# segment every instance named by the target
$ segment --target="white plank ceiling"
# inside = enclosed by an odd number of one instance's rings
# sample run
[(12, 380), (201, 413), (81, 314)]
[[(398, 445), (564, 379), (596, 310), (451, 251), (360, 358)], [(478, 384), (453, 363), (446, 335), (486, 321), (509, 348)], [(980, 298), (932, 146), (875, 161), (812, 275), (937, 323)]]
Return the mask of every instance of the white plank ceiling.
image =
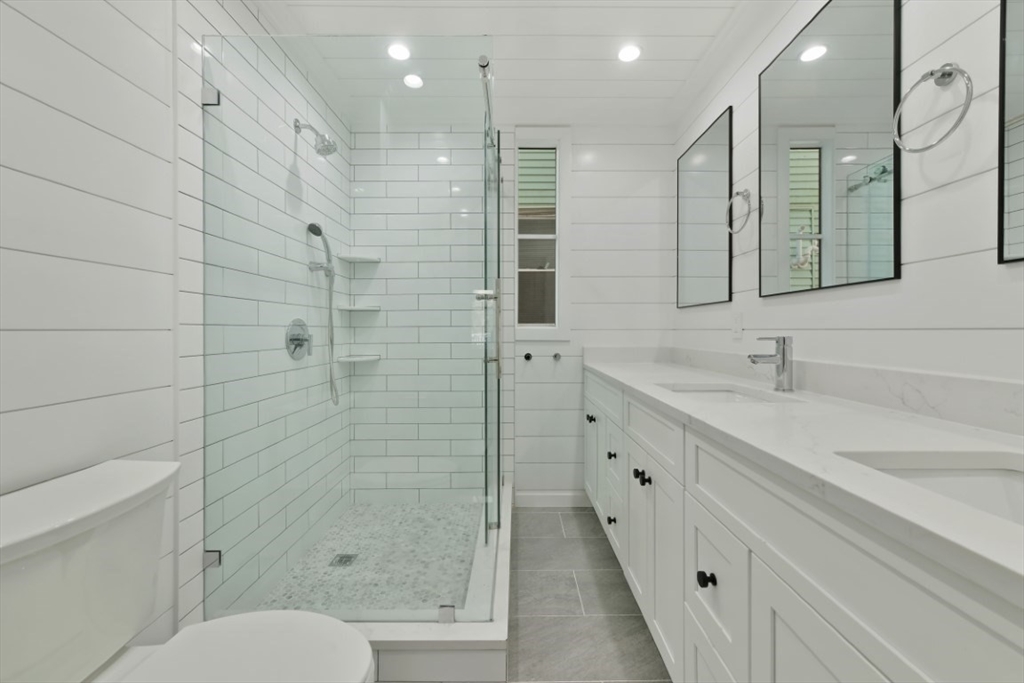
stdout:
[[(733, 28), (743, 6), (769, 3), (726, 0), (264, 0), (255, 4), (283, 33), (310, 36), (299, 40), (309, 69), (345, 116), (358, 122), (385, 107), (391, 111), (389, 120), (444, 118), (457, 111), (479, 121), (483, 100), (476, 63), (478, 54), (490, 55), (495, 77), (495, 101), (498, 122), (520, 124), (667, 125), (677, 121), (680, 95), (693, 75), (712, 68), (715, 54), (730, 49), (728, 43), (739, 39)], [(389, 58), (385, 48), (395, 40), (410, 47), (413, 57), (403, 63)], [(623, 63), (617, 59), (618, 50), (629, 42), (644, 50), (637, 62)], [(402, 77), (410, 72), (421, 76), (426, 84), (419, 91), (404, 87)]]

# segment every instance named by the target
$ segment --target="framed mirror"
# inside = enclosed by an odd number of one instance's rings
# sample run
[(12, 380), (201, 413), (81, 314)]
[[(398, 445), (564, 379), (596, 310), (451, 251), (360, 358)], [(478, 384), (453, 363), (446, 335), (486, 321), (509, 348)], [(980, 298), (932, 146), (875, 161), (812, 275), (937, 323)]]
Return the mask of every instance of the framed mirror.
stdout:
[(900, 159), (892, 137), (892, 121), (900, 90), (899, 37), (900, 1), (830, 0), (763, 72), (759, 80), (760, 192), (763, 203), (760, 238), (760, 293), (761, 297), (900, 278)]
[(732, 108), (728, 107), (677, 160), (677, 307), (682, 308), (731, 301), (731, 234), (728, 229), (727, 210), (731, 193)]
[(1024, 0), (1002, 0), (1001, 7), (1002, 17), (1001, 74), (1000, 105), (1001, 109), (999, 207), (1000, 226), (998, 255), (1000, 263), (1024, 260)]

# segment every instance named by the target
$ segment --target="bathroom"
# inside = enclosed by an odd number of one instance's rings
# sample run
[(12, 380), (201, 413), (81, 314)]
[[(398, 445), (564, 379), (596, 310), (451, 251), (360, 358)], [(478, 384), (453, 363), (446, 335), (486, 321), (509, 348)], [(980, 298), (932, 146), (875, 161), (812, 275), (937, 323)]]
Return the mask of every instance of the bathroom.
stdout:
[(386, 682), (1024, 681), (1024, 0), (0, 0), (0, 681), (369, 681)]

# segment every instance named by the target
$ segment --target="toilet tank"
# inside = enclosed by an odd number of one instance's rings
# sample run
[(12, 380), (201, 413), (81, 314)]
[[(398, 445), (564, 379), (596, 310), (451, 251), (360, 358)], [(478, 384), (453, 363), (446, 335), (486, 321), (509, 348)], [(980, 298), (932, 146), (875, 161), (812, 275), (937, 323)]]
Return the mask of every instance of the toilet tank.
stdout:
[(145, 627), (154, 607), (165, 498), (178, 468), (178, 463), (116, 460), (0, 496), (0, 681), (83, 681)]

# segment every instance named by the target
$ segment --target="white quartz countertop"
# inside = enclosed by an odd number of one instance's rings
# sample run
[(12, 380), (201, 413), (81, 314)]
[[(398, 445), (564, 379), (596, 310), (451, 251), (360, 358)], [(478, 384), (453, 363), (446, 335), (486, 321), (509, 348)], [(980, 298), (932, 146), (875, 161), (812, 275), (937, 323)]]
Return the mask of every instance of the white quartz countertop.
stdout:
[(712, 403), (658, 386), (662, 384), (726, 384), (771, 391), (771, 386), (732, 376), (666, 363), (585, 362), (585, 368), (673, 419), (856, 518), (1017, 605), (1024, 608), (1024, 527), (840, 456), (836, 452), (1024, 452), (1024, 439), (1017, 436), (801, 391), (785, 394), (801, 401), (781, 403)]

